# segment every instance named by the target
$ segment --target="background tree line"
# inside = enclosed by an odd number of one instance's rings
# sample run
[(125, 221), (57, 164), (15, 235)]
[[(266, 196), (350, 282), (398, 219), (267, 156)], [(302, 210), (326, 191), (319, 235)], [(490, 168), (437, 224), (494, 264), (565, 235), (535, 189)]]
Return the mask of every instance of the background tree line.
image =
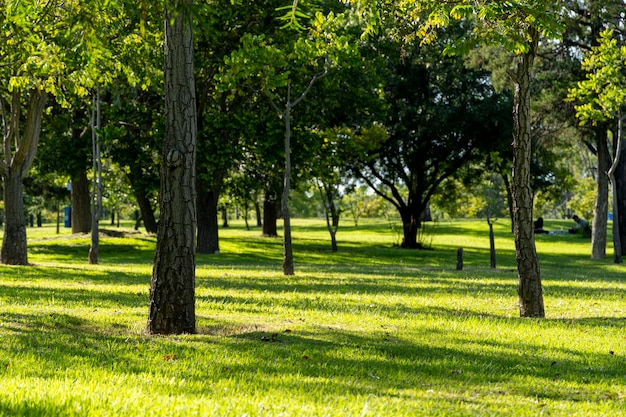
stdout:
[[(210, 0), (173, 5), (173, 18), (184, 13), (193, 32), (194, 99), (197, 137), (194, 174), (197, 214), (196, 252), (219, 252), (219, 207), (238, 206), (243, 212), (254, 211), (265, 236), (277, 236), (277, 219), (289, 220), (290, 188), (319, 195), (335, 250), (339, 216), (351, 209), (348, 200), (360, 190), (363, 203), (374, 195), (394, 208), (402, 224), (401, 247), (420, 248), (418, 232), (424, 219), (436, 213), (457, 217), (507, 212), (513, 220), (515, 236), (534, 245), (530, 221), (537, 216), (567, 216), (575, 211), (593, 219), (592, 257), (605, 257), (610, 181), (618, 229), (613, 238), (626, 238), (625, 154), (621, 152), (620, 129), (624, 105), (624, 0), (562, 1), (547, 5), (534, 3), (403, 1), (383, 6), (367, 1), (310, 1), (297, 4), (276, 0), (241, 2)], [(124, 207), (133, 206), (148, 232), (158, 232), (159, 177), (163, 181), (161, 145), (165, 138), (163, 5), (144, 1), (82, 2), (7, 2), (0, 17), (0, 80), (4, 140), (0, 165), (4, 196), (2, 263), (27, 264), (23, 185), (30, 210), (40, 211), (42, 201), (63, 201), (65, 184), (71, 183), (72, 231), (91, 231), (90, 198), (92, 110), (91, 94), (99, 88), (102, 120), (98, 133), (102, 141), (105, 207), (119, 216)], [(598, 76), (611, 58), (615, 69), (611, 79)], [(609, 85), (617, 92), (607, 98), (600, 95)], [(601, 103), (596, 112), (588, 103)]]

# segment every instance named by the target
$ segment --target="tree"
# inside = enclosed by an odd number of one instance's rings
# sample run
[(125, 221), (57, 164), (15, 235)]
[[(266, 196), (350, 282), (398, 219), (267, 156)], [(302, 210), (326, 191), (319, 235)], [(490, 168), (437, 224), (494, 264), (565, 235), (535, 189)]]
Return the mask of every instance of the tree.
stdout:
[(320, 147), (311, 151), (314, 156), (312, 164), (312, 172), (317, 189), (322, 202), (328, 231), (331, 238), (331, 252), (337, 252), (338, 248), (336, 236), (339, 226), (340, 216), (343, 210), (341, 203), (344, 196), (354, 187), (353, 182), (348, 175), (348, 164), (343, 150), (347, 147), (345, 143), (351, 139), (351, 132), (345, 128), (334, 128), (319, 133), (322, 140), (318, 141)]
[[(550, 48), (556, 52), (548, 59), (543, 59), (542, 64), (550, 66), (549, 73), (553, 75), (554, 82), (549, 89), (554, 90), (554, 85), (558, 88), (559, 103), (549, 113), (563, 115), (567, 122), (575, 127), (584, 144), (596, 157), (597, 165), (591, 173), (596, 179), (596, 192), (592, 228), (591, 255), (592, 259), (603, 259), (606, 255), (609, 180), (607, 174), (611, 164), (609, 154), (607, 133), (609, 129), (607, 123), (597, 123), (594, 127), (588, 124), (582, 125), (577, 123), (573, 106), (562, 106), (563, 100), (567, 95), (567, 90), (574, 87), (577, 81), (584, 78), (580, 63), (582, 56), (590, 51), (596, 45), (601, 31), (611, 24), (624, 27), (624, 0), (596, 0), (574, 1), (566, 1), (567, 12), (565, 19), (566, 29), (561, 42), (551, 44)], [(622, 222), (622, 236), (626, 236), (626, 222)], [(618, 168), (616, 180), (619, 184), (622, 176)], [(626, 202), (619, 212), (626, 213)], [(626, 188), (618, 186), (618, 195)], [(618, 198), (619, 206), (624, 199)], [(559, 67), (555, 68), (553, 64), (560, 65)]]
[(162, 12), (162, 6), (157, 2), (153, 3), (142, 1), (141, 7), (137, 8), (135, 2), (118, 2), (116, 26), (110, 28), (109, 42), (115, 64), (122, 67), (115, 83), (109, 83), (103, 103), (103, 114), (108, 122), (102, 127), (103, 147), (108, 157), (121, 167), (132, 188), (132, 193), (135, 198), (141, 214), (140, 218), (148, 233), (157, 233), (157, 225), (154, 208), (159, 185), (159, 173), (161, 165), (158, 148), (163, 136), (163, 51), (160, 45), (164, 39), (159, 17)]
[[(513, 216), (513, 226), (519, 283), (518, 289), (520, 317), (545, 317), (541, 278), (533, 231), (533, 199), (530, 170), (532, 146), (531, 141), (531, 85), (532, 73), (541, 35), (551, 38), (557, 38), (562, 29), (558, 15), (561, 11), (558, 4), (534, 1), (504, 2), (489, 0), (471, 1), (456, 1), (427, 2), (429, 17), (421, 27), (417, 34), (427, 41), (436, 35), (436, 28), (448, 25), (451, 19), (459, 20), (470, 19), (475, 25), (472, 30), (467, 32), (466, 39), (447, 48), (448, 52), (464, 53), (479, 43), (499, 45), (515, 55), (515, 67), (510, 75), (515, 86), (513, 113), (513, 173), (512, 178)], [(423, 12), (424, 8), (417, 8), (417, 12)], [(412, 0), (405, 3), (413, 4)]]
[(618, 186), (615, 173), (624, 150), (623, 131), (623, 125), (626, 118), (626, 46), (619, 46), (614, 35), (614, 29), (607, 29), (601, 33), (598, 45), (592, 48), (590, 53), (586, 55), (582, 63), (583, 68), (588, 71), (587, 79), (578, 83), (577, 87), (570, 90), (570, 99), (580, 102), (576, 105), (577, 115), (583, 124), (590, 122), (594, 124), (608, 120), (615, 120), (617, 125), (614, 141), (612, 164), (607, 173), (611, 183), (613, 192), (613, 225), (614, 263), (621, 263), (623, 247), (620, 229), (621, 216), (618, 200)]
[(93, 177), (92, 185), (92, 205), (91, 209), (92, 217), (91, 242), (89, 253), (89, 264), (98, 264), (99, 254), (99, 224), (102, 208), (102, 158), (100, 148), (101, 110), (100, 109), (100, 92), (97, 88), (97, 92), (93, 95), (90, 127), (92, 134), (92, 149), (93, 169), (92, 173)]
[(89, 105), (83, 97), (68, 97), (70, 109), (66, 108), (58, 103), (52, 103), (48, 112), (44, 113), (37, 163), (41, 171), (47, 173), (53, 172), (70, 178), (70, 203), (72, 208), (71, 217), (72, 233), (87, 233), (91, 230), (90, 187), (88, 172), (91, 165), (91, 144), (89, 120)]
[(281, 202), (284, 228), (283, 274), (294, 275), (294, 264), (291, 237), (291, 223), (288, 204), (291, 185), (292, 163), (291, 164), (292, 116), (293, 110), (309, 93), (316, 82), (326, 76), (331, 65), (337, 61), (339, 52), (349, 48), (345, 37), (339, 35), (332, 29), (338, 29), (343, 21), (343, 15), (336, 16), (332, 13), (325, 15), (321, 12), (317, 12), (311, 22), (311, 26), (308, 30), (308, 37), (298, 36), (295, 41), (282, 45), (273, 43), (264, 35), (253, 36), (249, 34), (243, 37), (241, 49), (232, 53), (225, 61), (230, 70), (221, 77), (225, 89), (244, 91), (246, 87), (259, 92), (265, 96), (284, 124), (284, 138), (285, 164)]
[(150, 290), (150, 302), (147, 329), (150, 334), (168, 334), (195, 333), (195, 251), (196, 215), (195, 166), (197, 125), (193, 54), (193, 40), (191, 18), (192, 0), (179, 1), (171, 0), (166, 3), (164, 16), (165, 36), (165, 134), (162, 151), (160, 206), (161, 215), (158, 228), (156, 250)]
[(510, 111), (510, 103), (507, 97), (496, 94), (488, 79), (488, 71), (468, 69), (460, 57), (441, 57), (441, 45), (452, 40), (460, 28), (456, 27), (441, 35), (437, 44), (424, 46), (400, 42), (379, 42), (375, 48), (385, 51), (387, 65), (384, 89), (387, 111), (386, 117), (377, 125), (361, 129), (362, 152), (356, 159), (353, 170), (361, 178), (379, 195), (384, 198), (396, 208), (402, 221), (403, 235), (401, 246), (405, 248), (421, 248), (417, 232), (422, 224), (422, 216), (442, 182), (448, 178), (458, 176), (471, 161), (481, 159), (483, 154), (502, 140), (510, 125), (508, 118), (503, 117)]
[[(22, 182), (35, 157), (39, 140), (44, 107), (48, 96), (55, 97), (58, 101), (67, 105), (66, 94), (86, 95), (89, 86), (93, 79), (92, 74), (100, 58), (100, 49), (94, 40), (89, 11), (97, 12), (98, 8), (94, 5), (71, 1), (62, 2), (63, 6), (57, 1), (40, 2), (22, 1), (3, 5), (0, 15), (0, 79), (4, 80), (0, 88), (0, 103), (3, 127), (3, 159), (0, 163), (0, 174), (4, 181), (5, 216), (6, 220), (0, 262), (10, 264), (24, 265), (28, 263)], [(74, 65), (81, 60), (81, 65)]]
[(121, 86), (109, 92), (109, 104), (105, 107), (104, 112), (110, 121), (103, 128), (103, 143), (107, 154), (121, 169), (131, 186), (133, 195), (139, 208), (144, 227), (148, 233), (157, 233), (157, 223), (154, 208), (159, 186), (159, 172), (161, 165), (158, 147), (163, 137), (163, 106), (161, 96), (158, 92), (159, 88), (153, 88), (144, 91), (130, 86)]

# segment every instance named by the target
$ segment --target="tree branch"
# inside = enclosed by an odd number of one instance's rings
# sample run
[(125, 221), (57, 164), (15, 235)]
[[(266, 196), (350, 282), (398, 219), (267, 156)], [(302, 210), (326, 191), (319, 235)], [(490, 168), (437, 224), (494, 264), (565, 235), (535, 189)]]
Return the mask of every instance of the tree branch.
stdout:
[(20, 145), (17, 149), (11, 165), (15, 167), (24, 175), (31, 165), (34, 159), (39, 139), (43, 111), (47, 96), (45, 92), (35, 88), (30, 91), (30, 96), (28, 106), (24, 131)]
[(330, 65), (326, 57), (325, 62), (324, 70), (313, 77), (310, 81), (308, 85), (301, 95), (292, 103), (288, 104), (292, 108), (296, 106), (300, 101), (302, 101), (309, 92), (314, 84), (319, 80), (323, 78), (328, 74), (329, 66)]

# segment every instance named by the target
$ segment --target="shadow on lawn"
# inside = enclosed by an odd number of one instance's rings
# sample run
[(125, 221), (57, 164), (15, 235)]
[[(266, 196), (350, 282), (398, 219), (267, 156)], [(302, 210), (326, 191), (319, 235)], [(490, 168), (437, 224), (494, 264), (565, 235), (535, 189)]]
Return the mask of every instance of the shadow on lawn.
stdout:
[[(131, 241), (123, 238), (116, 238), (113, 244), (108, 245), (107, 239), (101, 239), (99, 249), (99, 258), (101, 263), (113, 263), (122, 264), (133, 263), (152, 262), (154, 254), (154, 239), (148, 238), (135, 238)], [(88, 264), (88, 257), (90, 242), (81, 240), (64, 243), (55, 243), (39, 242), (29, 243), (28, 249), (36, 259), (39, 255), (46, 256), (52, 256), (56, 261)]]
[[(425, 329), (420, 343), (410, 339), (399, 330), (383, 328), (368, 335), (321, 326), (307, 330), (286, 329), (262, 331), (226, 322), (214, 322), (203, 334), (170, 338), (112, 334), (101, 331), (82, 319), (64, 313), (53, 320), (37, 314), (2, 314), (3, 326), (12, 338), (11, 344), (3, 349), (5, 363), (0, 365), (0, 376), (20, 366), (11, 362), (14, 354), (27, 351), (39, 366), (20, 370), (22, 377), (61, 379), (66, 375), (91, 375), (90, 368), (122, 375), (161, 375), (161, 384), (170, 384), (177, 395), (211, 395), (213, 387), (220, 383), (235, 380), (239, 390), (261, 389), (285, 395), (309, 393), (313, 401), (328, 399), (330, 395), (378, 396), (412, 399), (428, 391), (436, 401), (455, 402), (450, 393), (462, 395), (499, 393), (525, 397), (570, 401), (597, 399), (612, 393), (598, 392), (595, 383), (608, 387), (623, 377), (624, 355), (605, 354), (590, 358), (573, 347), (562, 347), (546, 352), (543, 346), (522, 341), (515, 343), (486, 340), (474, 337), (468, 330)], [(70, 404), (48, 402), (45, 396), (41, 403), (0, 404), (0, 409), (14, 412), (61, 411)], [(572, 326), (603, 327), (608, 323), (602, 319), (572, 320)], [(542, 322), (525, 321), (526, 332), (542, 331)], [(200, 383), (178, 384), (181, 380)]]

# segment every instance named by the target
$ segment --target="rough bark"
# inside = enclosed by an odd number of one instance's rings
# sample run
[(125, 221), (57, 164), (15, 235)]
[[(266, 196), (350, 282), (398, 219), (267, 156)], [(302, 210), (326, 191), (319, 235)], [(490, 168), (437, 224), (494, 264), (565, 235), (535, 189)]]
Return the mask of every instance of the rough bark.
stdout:
[(530, 28), (532, 41), (528, 52), (519, 56), (515, 76), (515, 89), (513, 114), (514, 122), (512, 187), (513, 205), (513, 226), (519, 282), (518, 292), (520, 313), (520, 317), (545, 317), (542, 288), (539, 265), (534, 239), (533, 218), (533, 199), (530, 168), (531, 158), (531, 141), (530, 90), (532, 68), (537, 49), (539, 34), (536, 29)]
[(218, 207), (219, 187), (209, 189), (210, 185), (198, 181), (197, 196), (197, 204), (198, 220), (196, 252), (204, 254), (214, 254), (219, 252), (219, 235), (218, 212)]
[(72, 185), (71, 194), (71, 219), (72, 233), (88, 233), (91, 231), (92, 221), (91, 210), (90, 187), (90, 183), (85, 170), (82, 170), (71, 178)]
[(596, 133), (597, 143), (596, 149), (597, 149), (598, 168), (597, 175), (597, 191), (594, 209), (594, 216), (592, 224), (592, 248), (591, 259), (604, 259), (606, 256), (607, 230), (609, 183), (608, 172), (610, 168), (610, 158), (606, 133), (606, 129), (598, 129)]
[(160, 201), (161, 215), (158, 228), (156, 250), (150, 292), (150, 304), (147, 331), (152, 334), (196, 333), (195, 310), (195, 262), (196, 196), (195, 161), (196, 153), (197, 125), (191, 20), (192, 0), (181, 2), (171, 0), (166, 2), (165, 23), (165, 134), (163, 142), (162, 157)]

